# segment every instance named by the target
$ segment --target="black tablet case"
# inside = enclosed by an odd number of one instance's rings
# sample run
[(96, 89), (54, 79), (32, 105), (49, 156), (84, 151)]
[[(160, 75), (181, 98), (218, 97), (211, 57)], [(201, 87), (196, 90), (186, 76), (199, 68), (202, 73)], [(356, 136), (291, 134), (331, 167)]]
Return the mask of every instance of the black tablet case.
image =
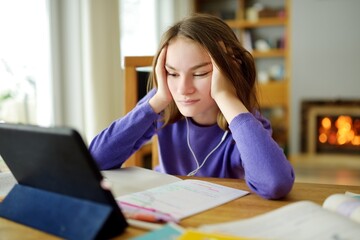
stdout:
[(104, 190), (100, 184), (103, 178), (86, 145), (80, 135), (76, 130), (69, 128), (51, 127), (51, 128), (28, 125), (0, 123), (0, 154), (18, 182), (6, 197), (0, 205), (0, 216), (64, 238), (69, 239), (107, 239), (119, 235), (127, 227), (127, 223), (113, 196), (109, 190)]

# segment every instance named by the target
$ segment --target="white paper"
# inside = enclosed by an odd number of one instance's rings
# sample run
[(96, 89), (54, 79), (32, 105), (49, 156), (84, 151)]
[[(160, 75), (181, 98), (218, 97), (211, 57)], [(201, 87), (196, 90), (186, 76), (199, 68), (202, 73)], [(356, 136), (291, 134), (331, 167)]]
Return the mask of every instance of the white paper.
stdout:
[(122, 196), (117, 198), (118, 201), (138, 206), (156, 210), (160, 212), (169, 214), (174, 218), (178, 220), (220, 205), (248, 194), (249, 192), (212, 183), (205, 181), (188, 179), (164, 185), (144, 191)]
[(360, 225), (360, 200), (359, 196), (347, 194), (333, 194), (326, 199), (323, 204), (323, 208), (333, 211), (339, 214), (341, 214), (359, 223)]
[(0, 172), (0, 195), (1, 197), (5, 197), (10, 191), (17, 182), (13, 175), (10, 171), (6, 172)]
[(224, 233), (236, 236), (285, 240), (285, 239), (300, 240), (312, 239), (321, 240), (358, 240), (360, 235), (360, 225), (349, 219), (336, 213), (331, 212), (322, 208), (321, 206), (309, 201), (302, 201), (293, 203), (272, 211), (252, 218), (220, 224), (206, 225), (198, 228), (203, 231)]
[(107, 170), (101, 172), (104, 177), (110, 184), (113, 195), (117, 197), (131, 193), (145, 190), (151, 188), (183, 180), (175, 176), (161, 173), (151, 170), (139, 167), (129, 167), (112, 170)]

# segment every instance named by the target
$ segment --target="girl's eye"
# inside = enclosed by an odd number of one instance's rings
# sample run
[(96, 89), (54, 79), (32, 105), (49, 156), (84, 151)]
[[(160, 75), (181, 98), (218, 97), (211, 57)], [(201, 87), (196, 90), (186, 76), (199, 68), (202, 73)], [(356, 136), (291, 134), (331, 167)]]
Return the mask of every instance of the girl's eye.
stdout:
[(209, 72), (204, 72), (206, 73), (200, 73), (194, 74), (194, 77), (202, 77), (208, 75)]
[(178, 75), (177, 73), (169, 72), (167, 70), (167, 75), (173, 77), (179, 76)]

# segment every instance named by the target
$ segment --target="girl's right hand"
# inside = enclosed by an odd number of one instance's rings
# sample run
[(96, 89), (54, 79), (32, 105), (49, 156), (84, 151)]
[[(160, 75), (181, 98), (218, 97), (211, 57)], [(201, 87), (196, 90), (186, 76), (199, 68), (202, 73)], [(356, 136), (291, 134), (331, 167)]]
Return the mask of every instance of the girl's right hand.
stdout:
[(161, 51), (157, 60), (157, 62), (155, 68), (155, 75), (157, 82), (157, 91), (153, 97), (148, 101), (150, 105), (156, 113), (160, 113), (162, 111), (170, 104), (173, 99), (167, 83), (167, 72), (165, 68), (166, 58), (167, 46), (165, 46)]

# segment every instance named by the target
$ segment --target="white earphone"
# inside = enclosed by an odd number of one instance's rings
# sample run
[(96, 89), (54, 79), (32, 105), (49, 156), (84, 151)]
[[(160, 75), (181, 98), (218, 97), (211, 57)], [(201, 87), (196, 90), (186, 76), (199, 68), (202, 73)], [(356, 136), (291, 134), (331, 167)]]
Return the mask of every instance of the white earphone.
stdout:
[(215, 148), (210, 151), (203, 161), (201, 165), (199, 165), (199, 162), (190, 144), (189, 127), (188, 119), (186, 117), (187, 131), (187, 143), (188, 147), (191, 152), (193, 156), (197, 166), (196, 169), (187, 174), (187, 176), (194, 176), (200, 169), (205, 163), (210, 156), (223, 142), (225, 140), (228, 133), (228, 131), (225, 131), (222, 137), (220, 142), (219, 142)]

